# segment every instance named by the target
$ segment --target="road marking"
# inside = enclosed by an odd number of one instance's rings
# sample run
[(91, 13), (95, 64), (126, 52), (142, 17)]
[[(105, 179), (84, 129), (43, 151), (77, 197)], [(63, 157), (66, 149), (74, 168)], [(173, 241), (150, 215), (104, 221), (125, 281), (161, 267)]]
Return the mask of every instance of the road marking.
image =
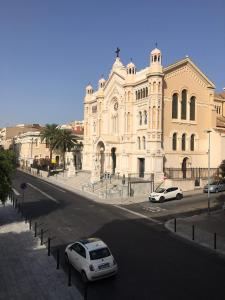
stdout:
[(38, 191), (45, 196), (50, 199), (57, 203), (58, 203), (60, 202), (48, 194), (44, 192), (30, 183), (27, 183), (29, 186)]
[(59, 188), (54, 186), (54, 185), (43, 180), (39, 179), (40, 181), (56, 189), (57, 190), (61, 191), (61, 192), (65, 193), (67, 192)]
[(15, 195), (19, 196), (21, 194), (14, 188), (12, 188), (12, 189), (15, 194)]
[(143, 211), (144, 210), (155, 213), (157, 212), (166, 211), (166, 209), (156, 206), (150, 206), (148, 207), (143, 207)]
[(159, 224), (163, 224), (163, 223), (159, 221), (147, 216), (140, 213), (135, 212), (126, 208), (116, 205), (113, 205), (116, 207), (120, 209), (135, 215), (139, 217), (147, 219), (153, 222), (154, 223)]

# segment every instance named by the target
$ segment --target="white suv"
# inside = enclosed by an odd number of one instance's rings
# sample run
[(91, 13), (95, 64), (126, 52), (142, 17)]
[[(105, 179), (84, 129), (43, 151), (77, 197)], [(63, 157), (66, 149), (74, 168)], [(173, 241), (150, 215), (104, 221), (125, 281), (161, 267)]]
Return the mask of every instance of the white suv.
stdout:
[(87, 238), (89, 239), (80, 240), (74, 243), (68, 245), (65, 250), (65, 257), (67, 262), (72, 264), (72, 265), (77, 271), (81, 273), (82, 279), (84, 282), (97, 280), (98, 279), (108, 277), (116, 274), (118, 270), (117, 264), (110, 251), (106, 244), (101, 240), (97, 238)]
[(149, 199), (152, 202), (163, 202), (166, 200), (172, 199), (176, 199), (179, 200), (183, 198), (183, 193), (181, 189), (177, 187), (172, 187), (168, 188), (160, 188), (156, 189), (156, 191), (150, 194)]

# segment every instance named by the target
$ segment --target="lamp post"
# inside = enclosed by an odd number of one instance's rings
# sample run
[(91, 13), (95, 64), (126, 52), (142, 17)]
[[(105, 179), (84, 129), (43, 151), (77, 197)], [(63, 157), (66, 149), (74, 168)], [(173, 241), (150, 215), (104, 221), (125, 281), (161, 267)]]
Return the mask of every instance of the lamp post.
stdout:
[(210, 180), (210, 136), (211, 130), (208, 130), (206, 131), (208, 135), (208, 215), (210, 215), (210, 190), (209, 186)]

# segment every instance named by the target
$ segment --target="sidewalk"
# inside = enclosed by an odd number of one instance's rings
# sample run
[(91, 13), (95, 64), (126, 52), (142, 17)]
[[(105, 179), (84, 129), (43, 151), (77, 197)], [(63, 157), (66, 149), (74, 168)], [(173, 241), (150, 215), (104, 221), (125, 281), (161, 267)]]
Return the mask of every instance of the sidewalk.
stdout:
[(165, 227), (174, 234), (186, 239), (193, 243), (206, 247), (215, 253), (222, 255), (225, 259), (225, 211), (221, 210), (210, 212), (210, 216), (206, 213), (185, 218), (176, 218), (176, 224), (174, 219), (170, 220), (165, 223)]
[[(62, 176), (40, 177), (32, 174), (24, 170), (20, 170), (40, 179), (59, 186), (66, 189), (77, 193), (97, 202), (106, 204), (117, 205), (127, 205), (136, 203), (149, 202), (148, 195), (144, 195), (131, 197), (107, 198), (100, 198), (96, 193), (89, 191), (84, 191), (82, 190), (82, 186), (85, 182), (85, 178), (82, 178), (82, 173), (77, 173), (79, 174), (72, 177)], [(202, 194), (202, 189), (198, 189), (191, 191), (183, 192), (184, 196), (185, 197), (189, 197), (193, 195), (200, 194)], [(81, 179), (78, 179), (80, 175)]]
[(0, 247), (1, 251), (0, 260), (0, 268), (1, 272), (0, 281), (0, 299), (15, 300), (79, 300), (83, 299), (75, 286), (67, 287), (67, 277), (62, 269), (56, 270), (56, 262), (53, 256), (48, 256), (45, 246), (40, 246), (40, 242), (38, 238), (34, 238), (32, 233), (29, 229), (29, 225), (22, 221), (13, 206), (8, 202), (6, 206), (0, 205)]

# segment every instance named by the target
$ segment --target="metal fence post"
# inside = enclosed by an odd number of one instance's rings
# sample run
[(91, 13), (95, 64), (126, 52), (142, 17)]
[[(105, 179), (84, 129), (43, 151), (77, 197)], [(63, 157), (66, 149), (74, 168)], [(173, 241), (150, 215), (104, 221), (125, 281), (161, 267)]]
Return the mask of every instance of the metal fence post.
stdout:
[(37, 237), (37, 222), (35, 222), (35, 230), (34, 237)]
[(192, 240), (196, 239), (195, 238), (195, 225), (192, 225)]
[(41, 245), (43, 245), (43, 229), (41, 229)]
[(216, 251), (217, 247), (217, 235), (218, 234), (214, 233), (214, 248)]
[(29, 221), (29, 228), (31, 231), (32, 223), (31, 218)]
[(68, 286), (71, 286), (71, 265), (69, 262), (68, 267)]
[(50, 238), (48, 236), (48, 256), (50, 256)]
[(57, 249), (57, 268), (55, 269), (59, 269), (60, 253), (60, 251), (61, 250)]

